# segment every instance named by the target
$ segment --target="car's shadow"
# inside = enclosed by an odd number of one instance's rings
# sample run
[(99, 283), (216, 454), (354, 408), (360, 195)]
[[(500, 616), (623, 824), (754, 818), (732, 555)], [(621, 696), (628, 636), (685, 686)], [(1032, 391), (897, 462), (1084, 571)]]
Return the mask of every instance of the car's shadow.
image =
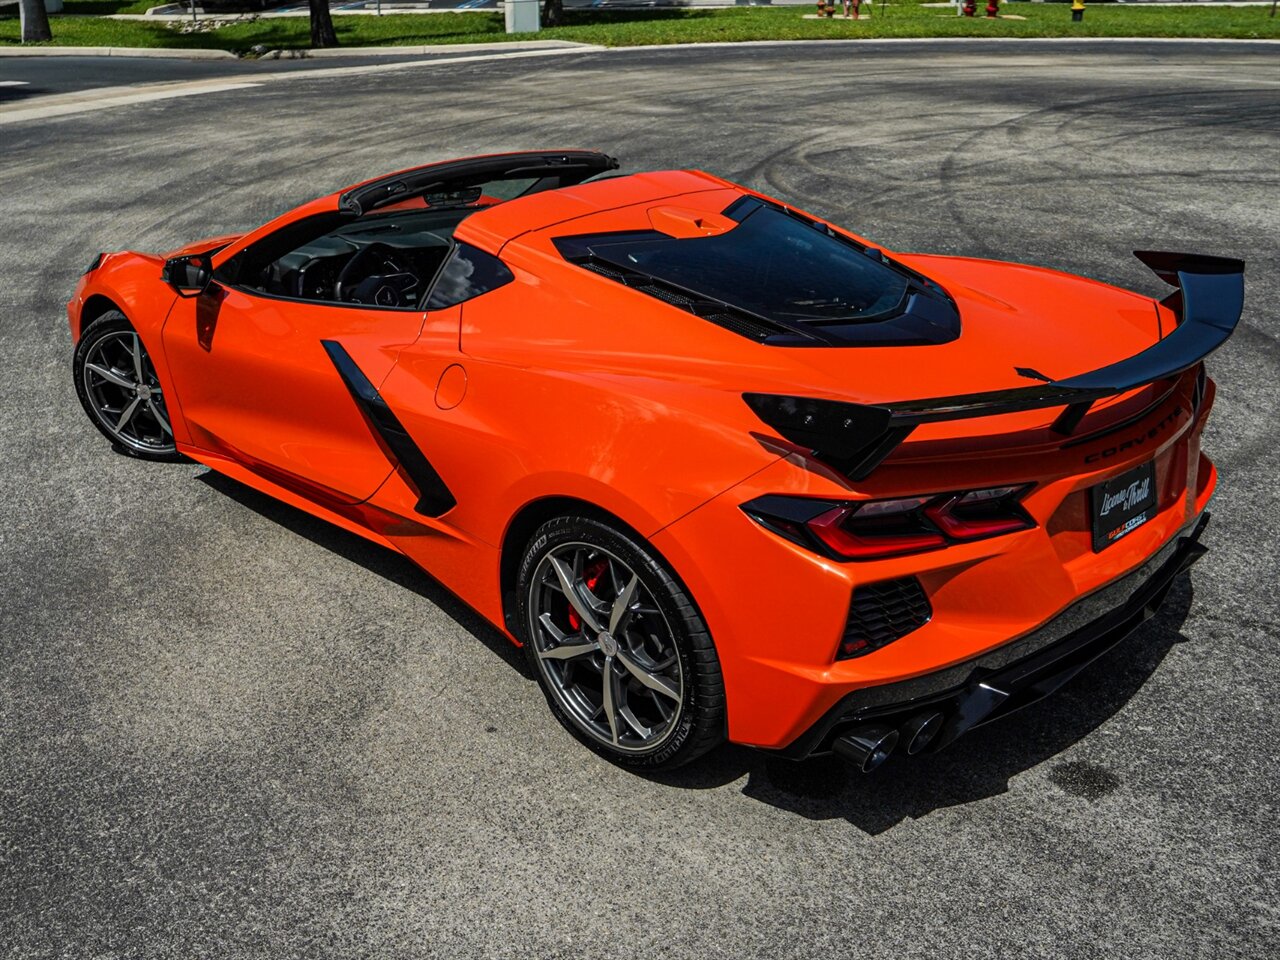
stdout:
[(47, 92), (44, 88), (27, 84), (23, 82), (9, 81), (0, 84), (0, 104), (37, 97), (43, 95)]
[[(689, 766), (649, 779), (683, 789), (717, 788), (746, 777), (743, 795), (814, 820), (843, 819), (869, 834), (878, 834), (907, 819), (918, 818), (935, 810), (1003, 794), (1013, 777), (1062, 753), (1118, 712), (1144, 684), (1174, 645), (1186, 639), (1180, 632), (1193, 599), (1189, 574), (1176, 579), (1160, 612), (1055, 695), (1016, 714), (1013, 718), (974, 731), (942, 752), (905, 759), (894, 757), (872, 774), (863, 774), (831, 756), (797, 763), (744, 747), (727, 745)], [(508, 639), (441, 585), (403, 557), (210, 470), (197, 479), (246, 508), (430, 601), (528, 680), (533, 680), (519, 651)], [(1057, 763), (1049, 776), (1063, 791), (1093, 800), (1118, 787), (1118, 777), (1092, 760)]]
[(273, 498), (214, 471), (210, 470), (196, 476), (199, 481), (263, 517), (391, 582), (428, 600), (474, 636), (492, 652), (529, 680), (533, 680), (521, 652), (501, 633), (441, 584), (403, 556)]
[[(718, 786), (747, 775), (743, 793), (762, 802), (815, 820), (844, 819), (869, 834), (878, 834), (907, 819), (919, 818), (935, 810), (991, 797), (1007, 792), (1010, 779), (1059, 755), (1106, 722), (1138, 692), (1174, 645), (1187, 639), (1180, 633), (1194, 595), (1188, 573), (1177, 577), (1160, 612), (1050, 698), (967, 735), (943, 751), (909, 758), (893, 757), (878, 770), (865, 775), (832, 756), (797, 763), (742, 747), (728, 746), (694, 766), (661, 777), (666, 784), (697, 788)], [(1056, 762), (1048, 776), (1065, 793), (1096, 800), (1119, 787), (1119, 776), (1090, 759)]]

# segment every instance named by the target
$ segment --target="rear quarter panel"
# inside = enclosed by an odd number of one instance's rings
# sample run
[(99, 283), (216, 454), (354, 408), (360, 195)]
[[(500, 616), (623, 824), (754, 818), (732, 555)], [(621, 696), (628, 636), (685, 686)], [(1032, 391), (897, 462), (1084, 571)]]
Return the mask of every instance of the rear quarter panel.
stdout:
[[(407, 425), (455, 491), (459, 502), (450, 517), (457, 525), (490, 544), (500, 544), (509, 519), (525, 504), (547, 496), (577, 497), (611, 511), (646, 537), (778, 458), (752, 436), (752, 416), (736, 391), (723, 389), (715, 351), (698, 348), (698, 321), (691, 317), (683, 340), (673, 328), (666, 353), (655, 354), (624, 333), (629, 324), (664, 322), (643, 312), (600, 313), (600, 304), (554, 288), (514, 264), (517, 281), (463, 305), (458, 362), (466, 371), (464, 400), (446, 411), (433, 398), (445, 364), (441, 351), (424, 340), (406, 350), (381, 390), (393, 408), (404, 410)], [(736, 336), (707, 325), (716, 337)]]

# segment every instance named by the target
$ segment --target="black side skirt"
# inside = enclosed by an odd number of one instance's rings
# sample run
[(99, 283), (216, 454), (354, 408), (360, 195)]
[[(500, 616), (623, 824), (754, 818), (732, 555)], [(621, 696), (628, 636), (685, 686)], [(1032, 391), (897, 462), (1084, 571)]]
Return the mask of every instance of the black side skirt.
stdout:
[(321, 340), (323, 346), (358, 406), (388, 453), (403, 469), (419, 497), (415, 508), (418, 513), (431, 517), (438, 517), (456, 505), (456, 500), (442, 479), (370, 381), (343, 347), (337, 341)]

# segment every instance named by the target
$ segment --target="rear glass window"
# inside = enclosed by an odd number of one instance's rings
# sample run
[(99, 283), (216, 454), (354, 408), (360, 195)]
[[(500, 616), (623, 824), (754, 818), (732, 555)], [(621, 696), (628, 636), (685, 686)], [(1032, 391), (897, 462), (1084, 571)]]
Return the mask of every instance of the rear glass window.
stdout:
[(783, 323), (871, 320), (901, 311), (908, 292), (909, 278), (851, 245), (779, 210), (760, 205), (736, 227), (720, 235), (691, 238), (673, 238), (652, 234), (594, 238), (589, 251), (596, 257)]

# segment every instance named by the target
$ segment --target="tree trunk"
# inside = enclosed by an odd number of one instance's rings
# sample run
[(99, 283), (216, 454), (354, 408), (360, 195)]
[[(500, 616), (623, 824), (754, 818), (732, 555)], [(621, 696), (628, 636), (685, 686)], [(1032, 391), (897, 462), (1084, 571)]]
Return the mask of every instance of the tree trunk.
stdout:
[(544, 0), (542, 12), (542, 26), (547, 27), (561, 26), (564, 22), (563, 11), (563, 0)]
[(338, 46), (338, 42), (330, 11), (328, 0), (309, 0), (310, 20), (310, 36), (312, 48), (325, 48)]
[(20, 0), (21, 41), (25, 43), (29, 42), (50, 41), (52, 37), (48, 16), (43, 0)]

